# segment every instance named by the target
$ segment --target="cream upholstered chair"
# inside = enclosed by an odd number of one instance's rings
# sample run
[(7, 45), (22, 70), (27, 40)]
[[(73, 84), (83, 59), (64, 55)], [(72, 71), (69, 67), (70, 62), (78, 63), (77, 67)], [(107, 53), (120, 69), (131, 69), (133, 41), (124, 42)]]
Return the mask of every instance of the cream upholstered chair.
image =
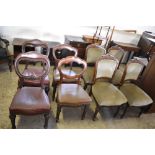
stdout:
[(108, 54), (112, 55), (113, 56), (118, 60), (119, 64), (114, 76), (112, 80), (112, 83), (115, 85), (119, 85), (122, 78), (125, 66), (124, 64), (121, 64), (122, 60), (124, 56), (125, 52), (122, 48), (117, 45), (113, 46), (112, 47), (108, 49)]
[[(53, 88), (53, 97), (52, 95), (53, 100), (55, 99), (55, 95), (57, 86), (59, 84), (60, 80), (60, 76), (57, 66), (59, 62), (62, 58), (64, 58), (68, 56), (77, 56), (78, 52), (79, 51), (75, 48), (67, 44), (62, 44), (55, 46), (53, 49), (53, 57), (55, 61), (55, 64), (53, 72), (53, 80), (52, 84)], [(67, 65), (69, 66), (64, 66), (63, 71), (64, 72), (68, 75), (72, 75), (72, 76), (76, 74), (76, 73), (73, 69), (72, 64)], [(63, 83), (74, 83), (76, 82), (75, 79), (65, 79), (64, 78)]]
[(93, 118), (94, 121), (95, 119), (97, 114), (102, 107), (117, 107), (117, 110), (115, 114), (114, 113), (114, 117), (118, 114), (120, 107), (127, 102), (127, 100), (123, 93), (115, 86), (111, 83), (111, 80), (117, 67), (118, 67), (118, 60), (112, 56), (110, 55), (104, 55), (98, 60), (97, 61), (95, 67), (95, 71), (93, 81), (92, 90), (91, 88), (91, 93), (94, 99), (96, 104), (96, 109)]
[(86, 53), (85, 58), (86, 61), (88, 66), (87, 65), (87, 69), (86, 72), (83, 74), (84, 86), (85, 84), (84, 89), (88, 88), (87, 87), (87, 86), (92, 84), (93, 77), (94, 71), (94, 66), (96, 62), (102, 55), (106, 53), (106, 50), (101, 46), (94, 44), (90, 44), (92, 45), (88, 45), (86, 49)]
[(121, 117), (123, 118), (129, 106), (135, 107), (139, 107), (141, 109), (138, 115), (140, 117), (141, 114), (148, 110), (153, 102), (153, 101), (149, 95), (147, 94), (140, 88), (134, 83), (133, 82), (137, 80), (143, 69), (144, 65), (142, 62), (136, 59), (132, 59), (134, 60), (130, 60), (126, 66), (121, 82), (122, 86), (121, 85), (120, 89), (124, 94), (128, 100), (128, 102), (123, 114), (122, 115)]
[[(57, 105), (57, 109), (56, 122), (60, 121), (59, 120), (59, 117), (61, 110), (62, 107), (80, 107), (78, 106), (84, 107), (84, 108), (81, 119), (84, 119), (86, 113), (86, 109), (92, 100), (91, 98), (83, 88), (80, 84), (80, 80), (82, 75), (86, 69), (87, 67), (87, 65), (85, 61), (77, 57), (71, 56), (70, 56), (60, 60), (58, 64), (58, 68), (60, 75), (60, 81), (57, 90), (57, 95), (56, 99)], [(63, 65), (73, 63), (73, 62), (78, 64), (82, 65), (82, 70), (78, 73), (74, 75), (71, 75), (65, 73), (67, 72), (63, 72), (63, 68), (62, 67)], [(63, 83), (64, 79), (73, 79), (77, 82), (75, 83)]]

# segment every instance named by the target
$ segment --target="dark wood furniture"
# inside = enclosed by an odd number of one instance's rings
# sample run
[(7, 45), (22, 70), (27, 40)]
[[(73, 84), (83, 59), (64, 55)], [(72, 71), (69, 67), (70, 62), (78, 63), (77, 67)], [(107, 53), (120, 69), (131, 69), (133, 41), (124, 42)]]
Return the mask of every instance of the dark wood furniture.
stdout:
[[(18, 55), (19, 54), (22, 52), (22, 47), (23, 43), (30, 40), (31, 39), (18, 38), (14, 38), (13, 42), (12, 43), (14, 50), (14, 60)], [(54, 64), (54, 60), (52, 52), (54, 46), (61, 44), (59, 42), (49, 41), (45, 41), (43, 42), (47, 43), (49, 50), (49, 54), (50, 64), (53, 65)], [(32, 47), (27, 47), (26, 49), (26, 53), (28, 51), (32, 51), (35, 49)]]
[[(87, 66), (86, 62), (78, 57), (70, 56), (65, 58), (64, 58), (59, 61), (58, 65), (58, 69), (60, 73), (60, 83), (57, 90), (57, 100), (56, 98), (57, 103), (57, 107), (56, 122), (60, 121), (59, 120), (59, 117), (61, 110), (62, 107), (84, 107), (84, 108), (81, 119), (83, 120), (85, 118), (86, 110), (86, 109), (89, 105), (92, 100), (91, 98), (83, 88), (80, 84), (80, 79), (87, 67)], [(61, 67), (66, 64), (68, 64), (72, 63), (75, 62), (82, 65), (83, 67), (83, 68), (79, 74), (71, 75), (66, 74), (63, 72)], [(63, 83), (63, 78), (68, 79), (76, 80), (76, 83)]]
[(154, 103), (153, 104), (150, 110), (149, 111), (150, 113), (154, 113), (155, 111), (155, 53), (153, 53), (151, 58), (142, 75), (141, 82), (140, 80), (140, 85), (147, 94), (152, 98)]
[(152, 53), (155, 52), (155, 33), (150, 32), (146, 31), (144, 31), (139, 41), (138, 45), (141, 49), (140, 50), (140, 56), (146, 57), (149, 58)]
[(85, 57), (86, 47), (90, 44), (92, 44), (87, 42), (81, 37), (77, 36), (75, 36), (65, 35), (65, 43), (71, 45), (73, 47), (77, 48), (78, 50), (78, 57), (81, 57), (79, 58), (84, 59)]
[[(50, 63), (48, 57), (44, 55), (34, 52), (29, 52), (25, 53), (21, 53), (20, 56), (19, 54), (15, 61), (15, 69), (16, 73), (19, 77), (21, 80), (21, 81), (25, 79), (30, 80), (40, 80), (41, 84), (41, 86), (39, 87), (23, 87), (17, 90), (17, 91), (15, 94), (9, 109), (10, 113), (10, 119), (12, 124), (12, 128), (16, 129), (15, 121), (16, 115), (35, 115), (44, 114), (45, 120), (44, 128), (47, 128), (48, 124), (49, 115), (50, 111), (50, 102), (48, 97), (44, 89), (44, 84), (43, 82), (46, 76), (49, 72), (50, 67)], [(40, 62), (44, 64), (47, 64), (43, 67), (42, 65), (42, 71), (39, 75), (32, 72), (30, 75), (24, 75), (19, 68), (19, 62), (21, 61)]]
[[(48, 45), (44, 42), (40, 40), (36, 39), (32, 39), (34, 40), (29, 40), (23, 43), (22, 48), (22, 53), (25, 53), (26, 52), (26, 48), (29, 47), (34, 48), (37, 53), (40, 53), (46, 55), (48, 58), (49, 52)], [(25, 79), (21, 82), (20, 78), (19, 77), (18, 86), (20, 88), (24, 86), (36, 87), (40, 87), (41, 85), (41, 84), (40, 80), (29, 80)], [(35, 73), (37, 75), (41, 74), (42, 70), (42, 68), (29, 68), (30, 63), (29, 65), (26, 61), (25, 64), (26, 62), (25, 68), (23, 74), (26, 75), (31, 75), (31, 73)], [(45, 78), (44, 83), (45, 87), (45, 91), (47, 95), (48, 95), (48, 94), (50, 87), (50, 80), (48, 74)]]
[(0, 38), (0, 64), (4, 62), (5, 61), (7, 61), (9, 68), (10, 72), (12, 72), (12, 55), (7, 54), (10, 52), (8, 51), (9, 41), (8, 40)]

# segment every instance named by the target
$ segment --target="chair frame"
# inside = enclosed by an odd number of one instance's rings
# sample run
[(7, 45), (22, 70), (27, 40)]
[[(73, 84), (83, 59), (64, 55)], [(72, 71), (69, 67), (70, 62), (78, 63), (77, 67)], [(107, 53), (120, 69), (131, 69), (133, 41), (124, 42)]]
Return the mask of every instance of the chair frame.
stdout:
[[(50, 63), (48, 57), (46, 56), (41, 54), (35, 53), (35, 50), (34, 53), (32, 52), (23, 53), (19, 54), (15, 60), (15, 69), (16, 73), (19, 77), (21, 80), (22, 83), (24, 79), (28, 79), (33, 80), (40, 79), (41, 83), (41, 87), (44, 91), (44, 78), (48, 75), (50, 67)], [(34, 75), (28, 76), (23, 75), (20, 71), (18, 67), (20, 61), (24, 61), (23, 60), (25, 61), (26, 60), (34, 62), (38, 62), (39, 61), (43, 63), (44, 64), (46, 64), (45, 68), (44, 66), (43, 69), (44, 71), (42, 75), (38, 76)], [(16, 129), (15, 121), (16, 115), (20, 115), (19, 114), (15, 114), (15, 113), (10, 111), (10, 113), (9, 117), (11, 121), (12, 127), (14, 129)], [(45, 128), (47, 128), (48, 124), (49, 115), (50, 111), (47, 113), (48, 112), (44, 113), (45, 122), (44, 127)], [(21, 89), (23, 88), (18, 88)]]
[[(136, 59), (131, 59), (127, 64), (126, 66), (122, 77), (121, 82), (119, 87), (120, 87), (126, 82), (130, 82), (135, 84), (137, 80), (141, 74), (143, 70), (143, 67), (142, 69), (139, 73), (137, 79), (136, 80), (134, 79), (129, 79), (125, 80), (126, 74), (127, 76), (127, 72), (128, 66), (132, 63), (137, 63), (143, 66), (145, 66), (140, 60)], [(140, 117), (142, 113), (144, 113), (149, 110), (152, 105), (152, 102), (151, 104), (143, 106), (139, 106), (140, 110), (139, 114), (138, 112), (138, 117)], [(121, 117), (122, 119), (125, 115), (129, 107), (136, 107), (134, 106), (130, 106), (129, 103), (127, 103), (123, 113), (122, 113)]]
[[(54, 60), (55, 60), (55, 64), (53, 69), (53, 73), (58, 67), (58, 64), (60, 60), (60, 58), (59, 60), (56, 56), (57, 51), (58, 53), (62, 50), (65, 49), (69, 51), (72, 51), (73, 52), (75, 57), (77, 57), (78, 53), (78, 50), (70, 45), (66, 44), (61, 44), (59, 45), (58, 45), (53, 48), (53, 52), (52, 52)], [(60, 81), (56, 81), (55, 82), (54, 77), (53, 75), (53, 80), (52, 85), (53, 89), (53, 93), (52, 98), (54, 102), (55, 99), (56, 89), (59, 82)], [(72, 71), (72, 64), (70, 64), (70, 68)]]
[[(114, 57), (108, 54), (105, 54), (107, 55), (103, 55), (100, 59), (99, 58), (95, 65), (95, 72), (93, 78), (93, 84), (91, 85), (91, 89), (89, 95), (92, 95), (93, 99), (94, 98), (96, 106), (96, 108), (92, 119), (93, 119), (94, 122), (95, 120), (97, 115), (100, 110), (105, 107), (117, 107), (117, 109), (114, 115), (112, 116), (115, 117), (116, 117), (119, 112), (120, 108), (125, 104), (127, 103), (121, 104), (123, 105), (118, 106), (112, 105), (114, 106), (109, 106), (99, 105), (93, 93), (92, 92), (92, 87), (95, 83), (97, 80), (101, 79), (105, 79), (109, 81), (110, 83), (115, 73), (117, 68), (118, 68), (118, 60)], [(116, 62), (116, 66), (112, 76), (111, 78), (109, 77), (104, 77), (96, 78), (97, 70), (98, 63), (102, 60), (106, 60), (104, 59), (112, 60)]]
[[(85, 71), (87, 67), (87, 66), (86, 62), (78, 57), (70, 56), (65, 58), (64, 58), (59, 61), (58, 65), (58, 69), (60, 73), (60, 80), (59, 84), (60, 86), (63, 82), (63, 78), (74, 79), (76, 79), (77, 82), (75, 83), (78, 85), (80, 85), (80, 79), (82, 76), (82, 75)], [(82, 65), (84, 67), (82, 71), (78, 74), (74, 76), (72, 76), (64, 74), (63, 73), (61, 69), (61, 66), (64, 64), (68, 64), (72, 62), (77, 62), (77, 63)], [(82, 107), (84, 108), (83, 111), (81, 118), (82, 121), (84, 119), (86, 114), (86, 110), (88, 106), (87, 104), (72, 105), (68, 105), (62, 104), (58, 101), (58, 98), (56, 98), (57, 106), (56, 121), (57, 122), (59, 122), (59, 117), (62, 107)]]

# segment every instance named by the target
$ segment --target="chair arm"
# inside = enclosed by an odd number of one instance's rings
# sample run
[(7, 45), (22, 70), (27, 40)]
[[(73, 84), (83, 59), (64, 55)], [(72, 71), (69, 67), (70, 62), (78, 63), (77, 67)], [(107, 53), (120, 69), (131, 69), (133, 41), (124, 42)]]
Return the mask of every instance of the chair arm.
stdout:
[(9, 41), (5, 39), (0, 38), (0, 41), (3, 41), (5, 44), (7, 48), (9, 45)]

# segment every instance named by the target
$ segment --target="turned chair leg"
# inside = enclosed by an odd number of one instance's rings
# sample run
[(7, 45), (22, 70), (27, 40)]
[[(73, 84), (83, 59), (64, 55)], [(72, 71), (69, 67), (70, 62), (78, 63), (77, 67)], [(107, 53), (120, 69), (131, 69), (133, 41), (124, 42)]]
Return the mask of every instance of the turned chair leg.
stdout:
[(61, 110), (61, 106), (57, 105), (57, 111), (56, 118), (56, 122), (59, 122), (59, 117)]
[(49, 114), (49, 113), (45, 114), (44, 113), (45, 122), (44, 127), (46, 130), (48, 126)]
[(45, 92), (47, 95), (48, 97), (49, 90), (49, 86), (46, 86), (45, 88)]
[(124, 117), (126, 112), (127, 112), (128, 106), (129, 108), (128, 103), (125, 108), (123, 113), (120, 118), (123, 118)]
[(15, 121), (16, 115), (12, 114), (10, 114), (9, 118), (10, 118), (12, 126), (12, 129), (16, 129)]
[(95, 110), (95, 112), (93, 116), (93, 121), (95, 121), (95, 119), (97, 115), (97, 114), (99, 111), (99, 107), (97, 106)]
[(87, 105), (84, 105), (84, 108), (81, 119), (82, 121), (85, 117), (87, 108)]
[(121, 106), (118, 106), (116, 112), (113, 117), (116, 117), (119, 112)]
[(56, 88), (56, 84), (54, 84), (53, 87), (53, 93), (52, 98), (54, 102), (55, 99)]
[(12, 64), (12, 58), (9, 58), (8, 63), (9, 69), (11, 73), (12, 71), (12, 66), (13, 62)]

